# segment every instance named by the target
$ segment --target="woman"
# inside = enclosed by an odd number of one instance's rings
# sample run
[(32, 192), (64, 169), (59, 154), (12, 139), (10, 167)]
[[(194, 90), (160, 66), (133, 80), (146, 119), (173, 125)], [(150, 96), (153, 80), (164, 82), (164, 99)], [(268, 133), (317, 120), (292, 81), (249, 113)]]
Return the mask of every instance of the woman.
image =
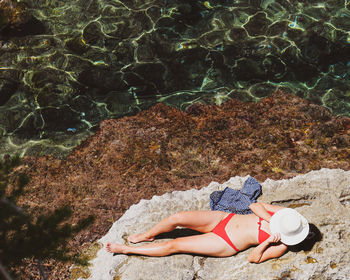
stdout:
[[(121, 244), (107, 243), (106, 248), (109, 253), (134, 254), (150, 256), (164, 256), (176, 253), (189, 253), (219, 257), (225, 257), (234, 255), (238, 252), (246, 249), (252, 246), (257, 245), (251, 252), (248, 257), (248, 262), (259, 263), (272, 258), (276, 258), (282, 256), (286, 251), (288, 245), (294, 245), (304, 240), (308, 234), (309, 226), (305, 218), (296, 211), (292, 209), (264, 203), (254, 203), (249, 206), (253, 213), (248, 215), (230, 214), (220, 211), (188, 211), (177, 213), (166, 218), (146, 232), (129, 236), (128, 241), (132, 243), (136, 243), (144, 241), (153, 241), (158, 234), (165, 232), (170, 232), (179, 226), (189, 228), (205, 234), (177, 238), (169, 241), (149, 244), (134, 247)], [(270, 225), (275, 233), (271, 234)]]

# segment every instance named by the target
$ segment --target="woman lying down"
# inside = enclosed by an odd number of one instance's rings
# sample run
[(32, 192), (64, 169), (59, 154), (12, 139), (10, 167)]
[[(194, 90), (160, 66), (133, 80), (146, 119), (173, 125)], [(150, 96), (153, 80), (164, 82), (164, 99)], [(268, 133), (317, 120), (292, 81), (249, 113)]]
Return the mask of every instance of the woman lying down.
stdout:
[(143, 233), (135, 234), (128, 237), (128, 242), (135, 243), (146, 241), (153, 241), (157, 235), (174, 230), (177, 227), (184, 227), (204, 233), (202, 234), (177, 238), (169, 241), (144, 244), (140, 246), (128, 246), (123, 244), (107, 243), (106, 250), (111, 253), (144, 255), (149, 256), (165, 256), (176, 253), (184, 253), (204, 255), (218, 257), (226, 257), (231, 256), (252, 246), (258, 245), (251, 252), (248, 257), (248, 262), (259, 263), (274, 258), (282, 256), (286, 251), (289, 245), (295, 245), (303, 241), (307, 236), (309, 232), (309, 225), (306, 218), (293, 209), (259, 202), (249, 205), (254, 214), (243, 215), (218, 211), (187, 211), (174, 214), (164, 219), (149, 230)]

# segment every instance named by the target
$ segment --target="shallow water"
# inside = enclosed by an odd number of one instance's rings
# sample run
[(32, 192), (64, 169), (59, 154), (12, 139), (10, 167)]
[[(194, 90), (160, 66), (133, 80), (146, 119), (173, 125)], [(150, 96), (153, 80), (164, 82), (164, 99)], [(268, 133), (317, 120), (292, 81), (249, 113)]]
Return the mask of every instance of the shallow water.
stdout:
[(334, 114), (350, 115), (350, 2), (346, 0), (314, 1), (268, 0), (230, 1), (110, 0), (85, 0), (73, 1), (23, 0), (28, 12), (36, 18), (22, 30), (6, 29), (0, 32), (0, 154), (18, 151), (29, 154), (40, 154), (53, 153), (61, 156), (66, 154), (83, 139), (92, 133), (99, 121), (136, 113), (149, 107), (158, 101), (184, 109), (194, 102), (221, 104), (232, 97), (247, 101), (257, 101), (279, 88), (328, 107)]

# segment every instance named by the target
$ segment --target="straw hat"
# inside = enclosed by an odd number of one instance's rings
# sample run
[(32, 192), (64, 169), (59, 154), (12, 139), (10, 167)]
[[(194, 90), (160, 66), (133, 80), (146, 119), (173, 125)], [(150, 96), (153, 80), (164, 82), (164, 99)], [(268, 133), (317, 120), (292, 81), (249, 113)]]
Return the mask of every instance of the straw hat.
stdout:
[(304, 216), (303, 216), (295, 210), (290, 208), (286, 208), (276, 212), (272, 217), (270, 221), (270, 229), (273, 234), (277, 233), (281, 233), (281, 242), (287, 245), (295, 245), (303, 241), (307, 236), (309, 232), (309, 226), (308, 222)]

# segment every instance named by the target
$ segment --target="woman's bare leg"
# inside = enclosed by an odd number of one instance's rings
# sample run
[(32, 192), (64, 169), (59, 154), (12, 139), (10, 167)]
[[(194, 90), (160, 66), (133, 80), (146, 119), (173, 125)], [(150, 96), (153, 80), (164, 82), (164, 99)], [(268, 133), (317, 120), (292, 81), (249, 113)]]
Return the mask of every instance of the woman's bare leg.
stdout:
[(119, 244), (112, 243), (108, 243), (106, 246), (107, 251), (113, 253), (130, 254), (134, 254), (150, 256), (165, 256), (176, 253), (190, 253), (211, 256), (223, 257), (235, 255), (236, 251), (231, 248), (223, 239), (213, 233), (206, 233), (206, 234), (177, 238), (169, 241), (163, 242), (159, 242), (138, 246), (130, 246)]
[(157, 224), (149, 230), (143, 233), (137, 234), (132, 235), (128, 237), (128, 241), (133, 243), (137, 243), (143, 241), (153, 241), (155, 237), (161, 233), (165, 232), (169, 232), (173, 230), (179, 226), (184, 227), (206, 233), (212, 231), (214, 227), (218, 224), (227, 213), (219, 211), (184, 211), (172, 215), (164, 219)]

